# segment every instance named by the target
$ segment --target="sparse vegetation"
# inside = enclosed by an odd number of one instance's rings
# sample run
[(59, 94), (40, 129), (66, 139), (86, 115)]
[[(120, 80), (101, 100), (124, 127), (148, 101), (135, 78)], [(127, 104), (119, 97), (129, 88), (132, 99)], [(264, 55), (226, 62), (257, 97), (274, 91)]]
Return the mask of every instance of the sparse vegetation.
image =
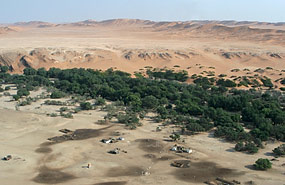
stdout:
[(159, 71), (153, 70), (154, 71), (148, 70), (146, 71), (147, 75), (151, 78), (155, 78), (171, 80), (175, 80), (183, 82), (187, 80), (188, 79), (188, 75), (187, 71), (175, 72), (172, 70)]

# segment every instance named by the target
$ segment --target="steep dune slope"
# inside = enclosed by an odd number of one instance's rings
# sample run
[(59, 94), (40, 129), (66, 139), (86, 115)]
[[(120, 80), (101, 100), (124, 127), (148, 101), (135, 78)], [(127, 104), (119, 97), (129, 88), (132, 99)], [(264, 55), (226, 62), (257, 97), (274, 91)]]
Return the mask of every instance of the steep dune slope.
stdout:
[[(35, 21), (24, 23), (17, 23), (13, 26), (18, 28), (16, 32), (7, 27), (5, 33), (0, 35), (0, 65), (6, 65), (14, 73), (21, 73), (25, 67), (39, 68), (43, 67), (48, 68), (52, 67), (67, 68), (80, 67), (98, 69), (107, 69), (111, 67), (132, 73), (136, 71), (143, 72), (146, 68), (166, 68), (178, 70), (185, 70), (192, 74), (208, 74), (204, 71), (209, 71), (216, 76), (222, 73), (232, 76), (245, 74), (253, 76), (255, 69), (269, 67), (275, 70), (267, 73), (275, 79), (283, 77), (285, 66), (285, 25), (269, 23), (224, 21), (199, 21), (177, 22), (155, 22), (146, 20), (128, 19), (115, 19), (103, 21), (88, 20), (74, 23), (62, 24), (55, 24)], [(231, 72), (235, 68), (239, 68), (241, 72), (244, 68), (252, 70), (240, 74)]]

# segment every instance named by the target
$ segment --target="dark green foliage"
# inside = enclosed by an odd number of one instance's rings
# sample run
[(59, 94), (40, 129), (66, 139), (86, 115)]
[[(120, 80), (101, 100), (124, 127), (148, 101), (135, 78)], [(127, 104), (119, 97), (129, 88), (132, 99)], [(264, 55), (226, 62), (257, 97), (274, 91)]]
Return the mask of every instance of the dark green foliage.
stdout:
[(20, 88), (19, 90), (18, 88), (17, 94), (19, 97), (26, 96), (28, 96), (30, 94), (28, 90), (24, 88)]
[(10, 86), (6, 86), (5, 89), (7, 91), (11, 89), (11, 87)]
[(199, 124), (195, 122), (187, 124), (186, 129), (187, 127), (187, 130), (195, 132), (204, 132), (205, 131), (204, 127)]
[(8, 66), (0, 66), (0, 71), (1, 73), (5, 73), (8, 72), (9, 68)]
[(45, 68), (39, 68), (37, 71), (37, 75), (45, 77), (47, 77), (47, 73), (48, 74)]
[(36, 75), (37, 74), (37, 70), (36, 70), (32, 68), (25, 68), (24, 70), (24, 74), (27, 75)]
[(258, 151), (258, 147), (252, 142), (248, 142), (245, 144), (244, 151), (246, 151), (251, 154), (257, 153)]
[(214, 135), (217, 137), (222, 137), (229, 141), (238, 141), (247, 139), (249, 137), (247, 133), (245, 132), (244, 131), (242, 127), (238, 127), (236, 128), (232, 126), (218, 126), (216, 130), (215, 131)]
[(217, 85), (227, 87), (236, 87), (236, 83), (235, 82), (228, 79), (227, 80), (221, 79), (220, 78), (217, 82)]
[(196, 78), (194, 81), (195, 84), (204, 85), (202, 86), (209, 85), (213, 85), (213, 82), (216, 81), (212, 78), (208, 79), (210, 78), (204, 77), (198, 77), (200, 78)]
[(92, 106), (90, 102), (84, 102), (80, 103), (80, 108), (83, 110), (91, 110), (92, 108)]
[(254, 167), (258, 170), (266, 170), (271, 168), (272, 167), (272, 163), (267, 159), (264, 159), (260, 158), (255, 162)]
[(269, 88), (273, 87), (273, 85), (270, 79), (268, 78), (261, 78), (261, 80), (264, 86), (267, 87), (271, 87)]
[(65, 93), (64, 93), (60, 91), (57, 91), (57, 90), (53, 92), (52, 93), (50, 97), (53, 99), (57, 99), (65, 97)]
[(238, 142), (235, 146), (235, 150), (238, 151), (244, 151), (244, 147), (245, 147), (243, 142)]
[(146, 97), (142, 99), (142, 106), (147, 109), (155, 109), (158, 105), (159, 102), (157, 98), (151, 95), (150, 96), (146, 96)]
[(221, 77), (226, 77), (228, 75), (224, 74), (221, 74), (217, 77), (223, 78)]
[(62, 112), (64, 112), (68, 110), (68, 108), (66, 107), (61, 107), (59, 111)]
[(59, 105), (60, 106), (65, 105), (68, 103), (59, 101), (51, 100), (46, 100), (44, 103), (44, 104), (49, 105)]
[(280, 147), (274, 148), (273, 153), (277, 156), (285, 156), (285, 144), (281, 144), (283, 145), (278, 146)]
[(13, 99), (16, 101), (20, 99), (21, 97), (18, 95), (13, 95)]
[(147, 70), (147, 74), (150, 78), (154, 77), (155, 78), (171, 80), (175, 80), (183, 82), (187, 80), (188, 79), (188, 75), (187, 71), (177, 72), (172, 71), (174, 70), (157, 71), (153, 71)]
[(129, 128), (134, 129), (138, 126), (142, 125), (141, 124), (139, 121), (138, 115), (134, 113), (128, 112), (126, 114), (120, 113), (117, 115), (118, 122), (124, 124), (129, 127)]
[(95, 105), (102, 106), (100, 105), (105, 105), (106, 103), (105, 99), (104, 99), (100, 97), (99, 96), (96, 100)]
[[(25, 75), (12, 75), (5, 73), (0, 73), (0, 77), (3, 82), (16, 84), (21, 89), (31, 90), (38, 86), (47, 86), (54, 90), (51, 95), (52, 98), (60, 98), (66, 95), (70, 95), (83, 97), (83, 102), (87, 99), (96, 99), (100, 97), (105, 100), (111, 101), (120, 102), (120, 106), (126, 107), (119, 116), (117, 112), (112, 113), (112, 117), (117, 116), (118, 120), (133, 128), (139, 125), (139, 118), (144, 118), (144, 116), (139, 116), (143, 112), (152, 111), (158, 113), (152, 120), (159, 121), (166, 120), (167, 123), (178, 125), (186, 131), (193, 132), (202, 132), (210, 130), (215, 126), (215, 136), (224, 138), (229, 141), (242, 141), (249, 149), (247, 150), (255, 152), (257, 147), (262, 147), (261, 142), (272, 138), (285, 142), (285, 119), (284, 112), (285, 98), (280, 92), (274, 91), (260, 92), (252, 89), (247, 91), (234, 89), (235, 85), (234, 81), (220, 79), (217, 83), (218, 87), (214, 85), (215, 79), (193, 75), (196, 84), (190, 84), (177, 82), (182, 77), (186, 79), (186, 74), (178, 75), (172, 71), (149, 71), (150, 78), (145, 78), (141, 76), (138, 78), (131, 78), (130, 74), (110, 69), (104, 72), (87, 69), (71, 69), (61, 70), (56, 68), (52, 68), (47, 71), (43, 69), (35, 70), (31, 68), (25, 68)], [(250, 132), (245, 132), (243, 127), (249, 128)], [(254, 79), (249, 82), (253, 83)], [(230, 90), (226, 89), (230, 86)], [(21, 98), (16, 96), (16, 99)], [(19, 93), (22, 95), (26, 93)]]
[(156, 110), (158, 114), (159, 114), (162, 119), (166, 119), (169, 113), (167, 109), (163, 106), (161, 106), (157, 107), (157, 110)]

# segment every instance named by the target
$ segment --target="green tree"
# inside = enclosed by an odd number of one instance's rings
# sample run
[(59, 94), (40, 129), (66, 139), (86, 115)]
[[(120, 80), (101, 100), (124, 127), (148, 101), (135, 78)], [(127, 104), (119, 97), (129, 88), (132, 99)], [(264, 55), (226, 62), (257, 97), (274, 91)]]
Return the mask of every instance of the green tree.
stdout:
[(105, 99), (101, 97), (98, 97), (95, 102), (95, 105), (102, 106), (100, 105), (105, 105), (106, 103)]
[(244, 143), (242, 142), (238, 142), (235, 146), (235, 150), (238, 151), (244, 151)]
[(274, 148), (273, 153), (277, 156), (285, 156), (285, 144), (281, 144), (283, 145), (278, 146), (280, 147)]
[(23, 88), (21, 88), (17, 91), (17, 95), (21, 97), (24, 96), (28, 96), (30, 93), (27, 89)]
[(143, 98), (142, 103), (143, 107), (147, 108), (148, 109), (153, 109), (157, 107), (158, 105), (158, 99), (155, 97), (151, 95), (149, 96), (145, 96), (147, 97)]
[(24, 70), (24, 74), (27, 75), (36, 75), (37, 74), (37, 70), (36, 70), (32, 68), (25, 68)]
[(40, 68), (37, 70), (37, 74), (41, 76), (46, 77), (48, 73), (47, 72), (45, 68)]
[(260, 158), (255, 162), (254, 167), (259, 170), (266, 170), (271, 168), (272, 167), (272, 163), (267, 159), (264, 159)]
[(5, 73), (8, 72), (9, 68), (8, 66), (0, 66), (0, 71), (1, 73)]
[(50, 97), (53, 99), (56, 99), (63, 98), (65, 95), (66, 94), (60, 91), (57, 90), (53, 92), (52, 93)]
[(92, 106), (90, 102), (84, 102), (80, 103), (80, 108), (83, 110), (91, 110), (92, 108)]

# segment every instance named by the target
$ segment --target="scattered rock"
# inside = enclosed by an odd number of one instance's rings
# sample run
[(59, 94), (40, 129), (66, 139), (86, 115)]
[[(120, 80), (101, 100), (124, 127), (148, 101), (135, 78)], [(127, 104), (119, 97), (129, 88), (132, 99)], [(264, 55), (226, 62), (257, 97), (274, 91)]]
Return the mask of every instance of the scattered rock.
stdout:
[(131, 52), (126, 53), (124, 56), (125, 59), (130, 60), (132, 58), (133, 52), (129, 51)]
[(125, 140), (125, 138), (121, 137), (120, 137), (116, 139), (115, 138), (103, 139), (100, 141), (107, 144), (110, 143), (116, 143), (116, 142)]
[(282, 58), (279, 54), (275, 53), (268, 53), (270, 57), (275, 58), (281, 59)]
[(169, 150), (174, 151), (178, 153), (189, 153), (189, 154), (193, 152), (192, 149), (183, 147), (184, 146), (180, 146), (175, 144), (175, 145)]
[(119, 154), (120, 148), (116, 148), (113, 150), (111, 150), (107, 153), (114, 154)]
[(149, 176), (150, 174), (150, 172), (148, 171), (142, 171), (142, 175), (145, 176)]
[(171, 166), (173, 166), (179, 168), (189, 168), (190, 166), (190, 161), (188, 160), (178, 160), (173, 162), (172, 161)]

